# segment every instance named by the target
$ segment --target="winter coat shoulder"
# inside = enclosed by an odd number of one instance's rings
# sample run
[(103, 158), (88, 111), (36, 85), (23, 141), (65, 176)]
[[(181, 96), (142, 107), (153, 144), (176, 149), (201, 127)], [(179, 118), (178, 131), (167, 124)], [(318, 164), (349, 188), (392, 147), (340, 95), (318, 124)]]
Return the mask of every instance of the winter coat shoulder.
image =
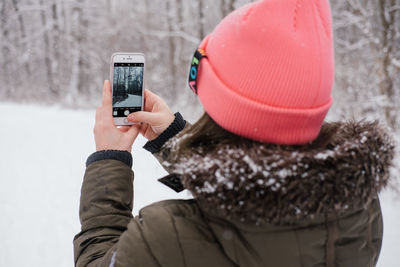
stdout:
[(381, 249), (383, 221), (377, 193), (387, 184), (388, 171), (393, 153), (393, 145), (389, 137), (376, 123), (353, 122), (328, 125), (329, 131), (324, 133), (330, 139), (323, 146), (290, 148), (265, 145), (245, 148), (240, 146), (216, 147), (210, 150), (199, 149), (181, 158), (176, 153), (178, 145), (185, 137), (184, 131), (168, 139), (153, 154), (170, 174), (180, 178), (184, 187), (192, 192), (194, 199), (162, 201), (143, 208), (137, 217), (132, 217), (134, 175), (129, 162), (114, 155), (102, 156), (97, 160), (89, 161), (82, 186), (80, 208), (81, 231), (74, 239), (75, 266), (285, 266), (375, 266)]

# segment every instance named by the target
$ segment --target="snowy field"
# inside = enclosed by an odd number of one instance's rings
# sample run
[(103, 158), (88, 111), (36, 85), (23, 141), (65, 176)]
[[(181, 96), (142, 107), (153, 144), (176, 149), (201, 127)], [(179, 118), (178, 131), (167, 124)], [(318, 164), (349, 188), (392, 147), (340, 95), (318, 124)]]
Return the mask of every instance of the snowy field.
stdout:
[[(16, 267), (33, 266), (73, 266), (73, 252), (72, 239), (79, 230), (78, 210), (79, 204), (80, 188), (85, 168), (86, 159), (95, 149), (92, 132), (95, 115), (94, 111), (75, 111), (54, 107), (46, 107), (0, 103), (0, 174), (0, 266)], [(139, 209), (155, 201), (171, 198), (186, 198), (190, 197), (186, 191), (178, 194), (158, 183), (156, 179), (167, 174), (150, 153), (142, 148), (146, 140), (139, 136), (134, 145), (133, 151), (135, 178), (134, 212), (136, 215)], [(385, 225), (384, 243), (378, 267), (398, 267), (398, 254), (400, 250), (400, 200), (394, 200), (392, 192), (385, 192), (382, 196), (382, 203)]]

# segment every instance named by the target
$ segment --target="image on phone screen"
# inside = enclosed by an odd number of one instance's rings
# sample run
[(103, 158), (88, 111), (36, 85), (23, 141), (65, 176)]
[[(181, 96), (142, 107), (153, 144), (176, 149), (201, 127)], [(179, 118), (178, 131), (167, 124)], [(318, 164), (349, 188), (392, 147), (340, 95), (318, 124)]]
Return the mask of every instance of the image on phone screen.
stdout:
[(144, 63), (114, 63), (113, 84), (113, 117), (127, 117), (130, 113), (141, 110), (143, 90), (143, 79)]

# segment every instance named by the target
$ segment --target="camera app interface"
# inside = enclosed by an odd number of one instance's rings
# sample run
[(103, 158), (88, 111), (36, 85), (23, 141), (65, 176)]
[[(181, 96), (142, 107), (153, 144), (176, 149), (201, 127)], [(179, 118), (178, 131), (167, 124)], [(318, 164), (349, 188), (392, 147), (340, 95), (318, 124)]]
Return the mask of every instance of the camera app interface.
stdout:
[(144, 63), (114, 63), (113, 86), (113, 117), (127, 117), (130, 113), (141, 110), (142, 98), (143, 79), (143, 75)]

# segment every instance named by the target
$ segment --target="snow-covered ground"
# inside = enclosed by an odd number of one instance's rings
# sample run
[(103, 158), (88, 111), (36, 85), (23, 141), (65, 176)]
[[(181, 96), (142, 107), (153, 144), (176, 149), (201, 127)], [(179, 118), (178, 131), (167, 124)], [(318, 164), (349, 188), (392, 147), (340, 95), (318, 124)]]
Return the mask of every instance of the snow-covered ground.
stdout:
[(129, 94), (128, 93), (128, 98), (124, 100), (113, 105), (115, 107), (137, 107), (142, 105), (142, 96), (135, 95)]
[[(92, 131), (94, 123), (95, 111), (75, 111), (54, 107), (46, 107), (5, 103), (0, 103), (0, 240), (0, 266), (18, 267), (31, 266), (73, 266), (73, 252), (72, 239), (79, 230), (78, 210), (81, 183), (85, 168), (85, 159), (95, 149)], [(166, 173), (150, 153), (142, 148), (146, 140), (139, 136), (134, 145), (133, 151), (135, 178), (134, 213), (144, 206), (156, 201), (169, 198), (186, 198), (191, 197), (185, 192), (178, 194), (155, 181)], [(382, 196), (382, 203), (385, 225), (384, 243), (378, 267), (398, 267), (398, 254), (400, 250), (400, 200), (394, 200), (392, 192), (385, 192)]]

